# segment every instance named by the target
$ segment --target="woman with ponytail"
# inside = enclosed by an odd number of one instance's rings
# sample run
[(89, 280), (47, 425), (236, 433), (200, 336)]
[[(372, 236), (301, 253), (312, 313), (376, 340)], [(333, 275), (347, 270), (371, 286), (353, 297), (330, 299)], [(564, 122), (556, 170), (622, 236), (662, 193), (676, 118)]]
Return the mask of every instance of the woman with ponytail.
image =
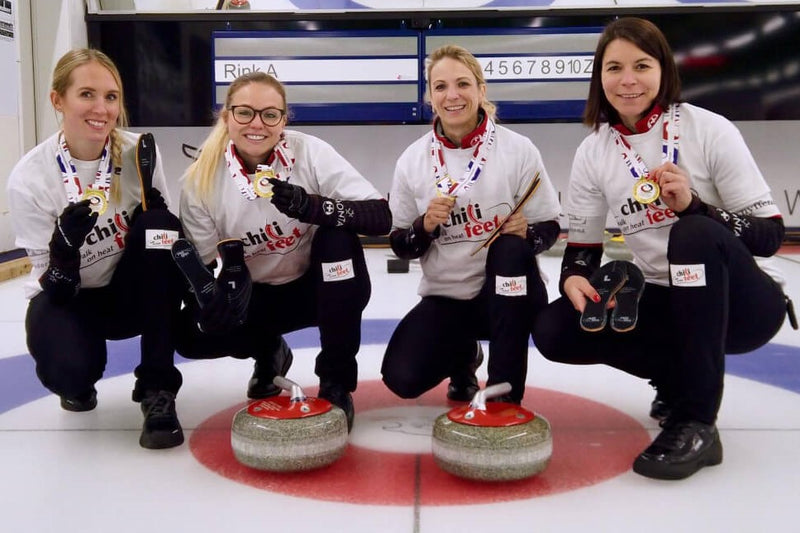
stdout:
[[(246, 390), (249, 398), (264, 398), (278, 394), (282, 390), (272, 383), (276, 375), (285, 375), (292, 362), (292, 353), (280, 335), (309, 326), (319, 326), (321, 349), (314, 369), (320, 380), (319, 396), (342, 408), (352, 426), (353, 408), (351, 393), (357, 386), (356, 356), (360, 346), (361, 315), (370, 297), (371, 286), (359, 235), (384, 235), (390, 230), (391, 216), (387, 203), (370, 182), (328, 144), (319, 138), (286, 128), (288, 117), (286, 91), (278, 80), (260, 71), (239, 77), (231, 83), (217, 122), (202, 147), (197, 161), (186, 171), (179, 211), (188, 239), (173, 246), (173, 255), (195, 290), (182, 315), (178, 346), (179, 354), (189, 358), (213, 358), (225, 356), (255, 359), (255, 370)], [(218, 255), (223, 260), (216, 280), (212, 275)]]
[(25, 248), (33, 268), (25, 289), (29, 302), (26, 320), (27, 345), (36, 363), (36, 372), (43, 385), (60, 396), (61, 408), (70, 411), (89, 411), (97, 406), (96, 384), (102, 377), (107, 361), (106, 340), (141, 336), (141, 360), (135, 370), (133, 400), (140, 403), (145, 418), (139, 444), (146, 448), (169, 448), (183, 443), (183, 433), (175, 411), (175, 397), (183, 379), (174, 365), (174, 326), (179, 313), (183, 281), (169, 253), (171, 244), (182, 235), (179, 219), (168, 210), (167, 184), (152, 135), (139, 135), (122, 129), (127, 126), (122, 84), (118, 70), (109, 57), (94, 49), (75, 49), (63, 55), (54, 69), (50, 100), (61, 120), (61, 129), (26, 154), (13, 169), (8, 182), (8, 198), (18, 247)]

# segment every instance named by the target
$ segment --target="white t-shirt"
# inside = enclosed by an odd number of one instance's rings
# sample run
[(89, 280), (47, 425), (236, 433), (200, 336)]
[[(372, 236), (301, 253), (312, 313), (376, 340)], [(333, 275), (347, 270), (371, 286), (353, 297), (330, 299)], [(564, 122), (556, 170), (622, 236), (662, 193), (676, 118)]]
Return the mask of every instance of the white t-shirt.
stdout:
[[(472, 256), (471, 252), (486, 239), (487, 234), (507, 216), (537, 172), (542, 181), (534, 196), (525, 206), (522, 213), (529, 223), (558, 219), (560, 208), (557, 194), (550, 181), (539, 151), (529, 139), (498, 124), (495, 143), (489, 148), (485, 165), (477, 181), (465, 192), (458, 196), (448, 224), (442, 225), (440, 235), (420, 259), (423, 273), (418, 292), (421, 296), (438, 295), (459, 299), (471, 299), (479, 293), (485, 279), (486, 248)], [(389, 200), (393, 218), (393, 228), (408, 229), (414, 220), (425, 213), (430, 202), (437, 194), (431, 155), (431, 138), (434, 134), (432, 129), (403, 151), (397, 162)], [(448, 171), (459, 179), (473, 155), (473, 148), (450, 148), (442, 146)]]
[[(254, 281), (262, 283), (283, 284), (299, 278), (308, 268), (310, 261), (310, 246), (316, 227), (286, 216), (272, 204), (271, 199), (258, 197), (250, 201), (242, 194), (227, 167), (225, 159), (221, 158), (217, 168), (210, 202), (203, 202), (184, 185), (181, 196), (180, 215), (187, 236), (195, 245), (203, 261), (208, 265), (217, 255), (217, 243), (222, 239), (237, 238), (244, 242), (246, 264)], [(350, 201), (380, 199), (381, 195), (357, 170), (328, 144), (316, 137), (293, 130), (285, 130), (284, 134), (295, 160), (289, 183), (303, 187), (310, 194), (316, 194), (331, 198)]]
[[(25, 287), (26, 298), (32, 298), (42, 290), (38, 280), (49, 265), (49, 245), (57, 218), (69, 203), (56, 157), (59, 134), (54, 134), (30, 151), (16, 164), (9, 177), (7, 189), (17, 247), (26, 249), (33, 268)], [(100, 216), (81, 247), (81, 286), (87, 288), (102, 287), (109, 283), (122, 253), (133, 209), (141, 202), (141, 189), (135, 161), (135, 148), (140, 134), (119, 130), (123, 141), (120, 202), (116, 203), (110, 198), (107, 210)], [(81, 161), (73, 159), (83, 191), (94, 182), (100, 160)], [(159, 151), (155, 166), (152, 185), (159, 189), (169, 206), (170, 200)]]
[[(574, 159), (564, 209), (569, 218), (569, 243), (601, 243), (609, 210), (634, 257), (634, 261), (642, 270), (648, 282), (669, 286), (669, 266), (666, 253), (670, 228), (678, 217), (660, 200), (646, 206), (635, 201), (632, 196), (635, 181), (620, 154), (609, 125), (603, 123), (598, 131), (586, 137), (578, 148)], [(771, 196), (769, 188), (737, 128), (723, 116), (683, 102), (680, 107), (678, 166), (688, 173), (691, 187), (705, 203), (737, 213), (765, 217), (778, 215), (779, 211)], [(641, 158), (649, 170), (662, 164), (662, 124), (666, 113), (662, 113), (658, 120), (648, 131), (624, 136)], [(781, 283), (782, 277), (769, 258), (755, 258), (761, 268)]]

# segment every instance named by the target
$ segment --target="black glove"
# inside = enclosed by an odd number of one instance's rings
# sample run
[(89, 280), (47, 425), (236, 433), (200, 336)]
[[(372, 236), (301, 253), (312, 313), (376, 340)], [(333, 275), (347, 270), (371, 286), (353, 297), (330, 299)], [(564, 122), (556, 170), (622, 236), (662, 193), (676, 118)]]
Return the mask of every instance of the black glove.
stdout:
[[(162, 195), (158, 189), (154, 187), (152, 187), (145, 192), (145, 204), (148, 210), (167, 209), (167, 205)], [(143, 212), (143, 207), (141, 202), (135, 208), (131, 216), (131, 225), (135, 222), (136, 218)]]
[(93, 212), (89, 206), (89, 200), (84, 200), (77, 203), (68, 205), (56, 219), (55, 228), (49, 244), (50, 258), (48, 269), (40, 276), (39, 281), (43, 289), (57, 303), (65, 303), (77, 293), (80, 287), (80, 249), (86, 237), (93, 227), (98, 217), (97, 213)]
[(290, 217), (299, 219), (306, 214), (309, 202), (308, 195), (302, 187), (293, 185), (275, 178), (271, 178), (268, 180), (272, 185), (273, 195), (271, 200), (278, 210)]
[(97, 213), (93, 212), (90, 207), (90, 200), (87, 199), (67, 206), (58, 217), (56, 221), (56, 226), (51, 243), (51, 253), (53, 250), (53, 243), (56, 242), (59, 247), (64, 247), (76, 253), (83, 244), (84, 240), (95, 224), (98, 217)]
[(210, 303), (201, 309), (200, 316), (200, 325), (203, 331), (210, 333), (223, 333), (231, 330), (245, 323), (248, 313), (250, 297), (252, 292), (252, 280), (244, 260), (243, 243), (239, 240), (233, 240), (220, 241), (217, 247), (222, 261), (222, 267), (220, 273), (215, 282), (215, 291)]

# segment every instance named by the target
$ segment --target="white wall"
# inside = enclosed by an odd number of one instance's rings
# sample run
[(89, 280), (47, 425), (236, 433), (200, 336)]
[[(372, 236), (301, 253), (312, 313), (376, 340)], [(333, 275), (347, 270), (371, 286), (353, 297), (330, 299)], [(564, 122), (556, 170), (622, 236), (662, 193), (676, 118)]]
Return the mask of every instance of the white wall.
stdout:
[(0, 252), (15, 248), (13, 232), (7, 206), (6, 187), (7, 177), (17, 160), (37, 143), (58, 129), (57, 117), (49, 104), (49, 86), (53, 68), (58, 59), (71, 48), (87, 46), (87, 40), (83, 0), (12, 0), (12, 8), (15, 13), (15, 37), (17, 52), (16, 72), (8, 74), (18, 81), (17, 107), (19, 111), (15, 116), (0, 116), (0, 134), (2, 150), (0, 156)]
[[(23, 86), (21, 58), (21, 40), (26, 40), (28, 23), (27, 4), (12, 0), (11, 14), (4, 12), (0, 13), (0, 20), (13, 26), (13, 38), (4, 37), (0, 38), (0, 72), (4, 73), (4, 82), (0, 87), (0, 132), (3, 141), (0, 145), (0, 176), (7, 176), (22, 152), (22, 139), (21, 118), (24, 114), (21, 109)], [(3, 188), (0, 194), (0, 251), (12, 248), (14, 237), (11, 227), (6, 196)], [(26, 12), (19, 16), (23, 8)]]

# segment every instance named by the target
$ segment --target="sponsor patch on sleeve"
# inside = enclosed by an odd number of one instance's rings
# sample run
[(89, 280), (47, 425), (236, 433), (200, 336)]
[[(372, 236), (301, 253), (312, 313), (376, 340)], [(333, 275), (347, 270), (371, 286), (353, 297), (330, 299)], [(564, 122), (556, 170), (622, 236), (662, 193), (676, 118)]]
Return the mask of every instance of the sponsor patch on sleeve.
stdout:
[(506, 296), (523, 296), (527, 295), (527, 285), (525, 276), (512, 277), (496, 276), (495, 290), (497, 295)]
[(343, 261), (328, 263), (321, 263), (323, 282), (332, 282), (345, 280), (354, 278), (354, 271), (352, 259), (348, 259)]
[(678, 287), (701, 287), (706, 286), (705, 269), (704, 264), (696, 264), (686, 265), (670, 264), (670, 272), (672, 285)]
[(151, 229), (147, 229), (145, 235), (145, 249), (164, 249), (169, 250), (179, 237), (178, 231), (174, 230)]

